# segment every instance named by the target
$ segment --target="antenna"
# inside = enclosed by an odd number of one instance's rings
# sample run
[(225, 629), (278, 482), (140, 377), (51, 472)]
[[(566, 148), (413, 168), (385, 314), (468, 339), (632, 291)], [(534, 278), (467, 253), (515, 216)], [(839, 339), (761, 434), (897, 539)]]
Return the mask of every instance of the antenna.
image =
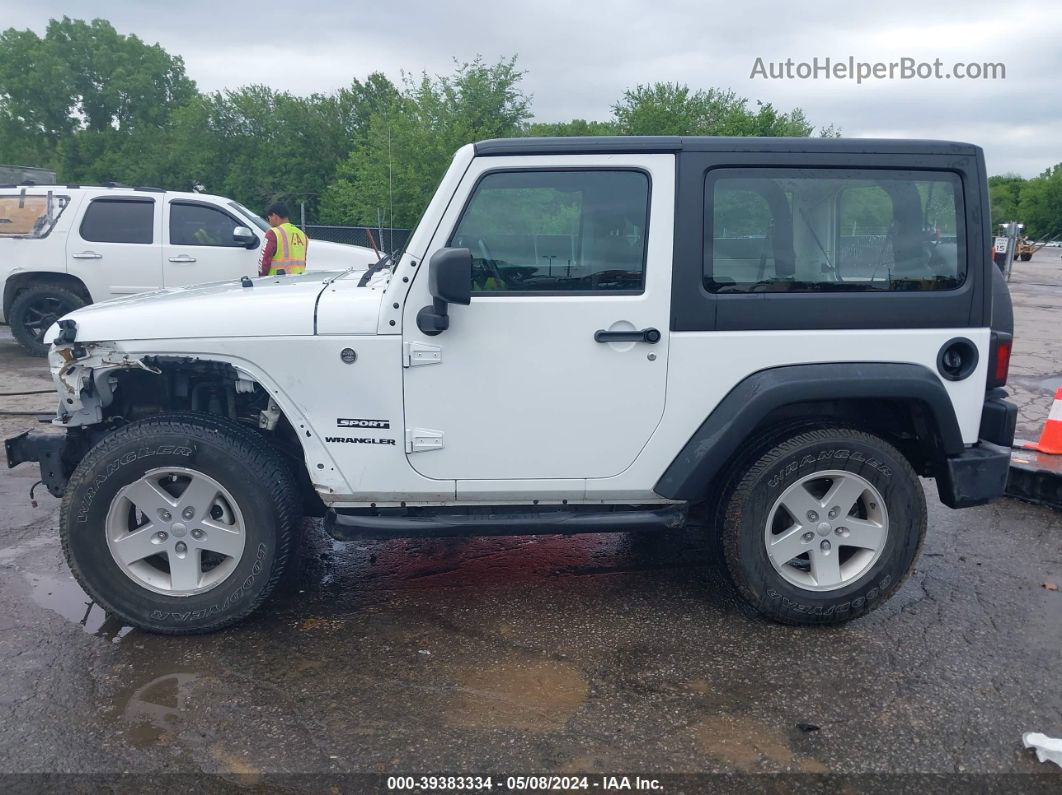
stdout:
[(388, 249), (391, 254), (394, 254), (393, 237), (393, 189), (392, 172), (391, 139), (390, 121), (388, 120), (387, 134), (388, 148), (388, 179), (389, 201), (389, 214), (388, 218), (389, 224), (389, 238)]

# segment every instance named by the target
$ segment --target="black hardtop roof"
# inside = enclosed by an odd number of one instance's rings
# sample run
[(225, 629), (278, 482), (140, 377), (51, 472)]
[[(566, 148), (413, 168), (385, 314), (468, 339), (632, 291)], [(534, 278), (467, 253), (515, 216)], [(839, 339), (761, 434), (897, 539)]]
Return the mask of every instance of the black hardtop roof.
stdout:
[(981, 148), (970, 143), (936, 140), (862, 138), (751, 137), (673, 136), (587, 136), (583, 137), (543, 137), (492, 139), (475, 143), (475, 155), (480, 156), (557, 154), (658, 153), (676, 153), (680, 151), (724, 152), (776, 152), (975, 155)]

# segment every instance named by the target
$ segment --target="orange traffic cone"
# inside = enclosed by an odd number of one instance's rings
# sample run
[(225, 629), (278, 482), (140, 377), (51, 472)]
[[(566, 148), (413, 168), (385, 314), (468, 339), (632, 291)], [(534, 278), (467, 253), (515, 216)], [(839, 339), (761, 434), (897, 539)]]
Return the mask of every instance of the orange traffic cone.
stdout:
[(1053, 404), (1038, 443), (1025, 445), (1026, 448), (1037, 450), (1043, 453), (1054, 454), (1062, 454), (1062, 388), (1059, 388), (1056, 392)]

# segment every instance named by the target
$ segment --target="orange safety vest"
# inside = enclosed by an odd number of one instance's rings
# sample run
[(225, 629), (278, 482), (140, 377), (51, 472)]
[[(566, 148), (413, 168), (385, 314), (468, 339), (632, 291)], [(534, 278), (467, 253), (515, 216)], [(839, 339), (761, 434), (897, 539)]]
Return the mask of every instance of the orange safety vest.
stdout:
[(304, 233), (289, 221), (273, 228), (277, 241), (276, 250), (272, 259), (269, 271), (270, 276), (278, 275), (278, 271), (283, 270), (286, 275), (300, 274), (305, 271), (308, 240)]

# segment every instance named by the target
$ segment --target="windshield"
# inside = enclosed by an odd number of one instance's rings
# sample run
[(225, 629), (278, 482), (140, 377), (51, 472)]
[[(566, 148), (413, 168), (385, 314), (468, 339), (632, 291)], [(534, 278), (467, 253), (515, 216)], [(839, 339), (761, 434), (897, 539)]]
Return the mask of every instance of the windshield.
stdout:
[(265, 220), (240, 204), (234, 201), (230, 201), (229, 205), (252, 222), (253, 225), (262, 231), (268, 231), (270, 227)]

